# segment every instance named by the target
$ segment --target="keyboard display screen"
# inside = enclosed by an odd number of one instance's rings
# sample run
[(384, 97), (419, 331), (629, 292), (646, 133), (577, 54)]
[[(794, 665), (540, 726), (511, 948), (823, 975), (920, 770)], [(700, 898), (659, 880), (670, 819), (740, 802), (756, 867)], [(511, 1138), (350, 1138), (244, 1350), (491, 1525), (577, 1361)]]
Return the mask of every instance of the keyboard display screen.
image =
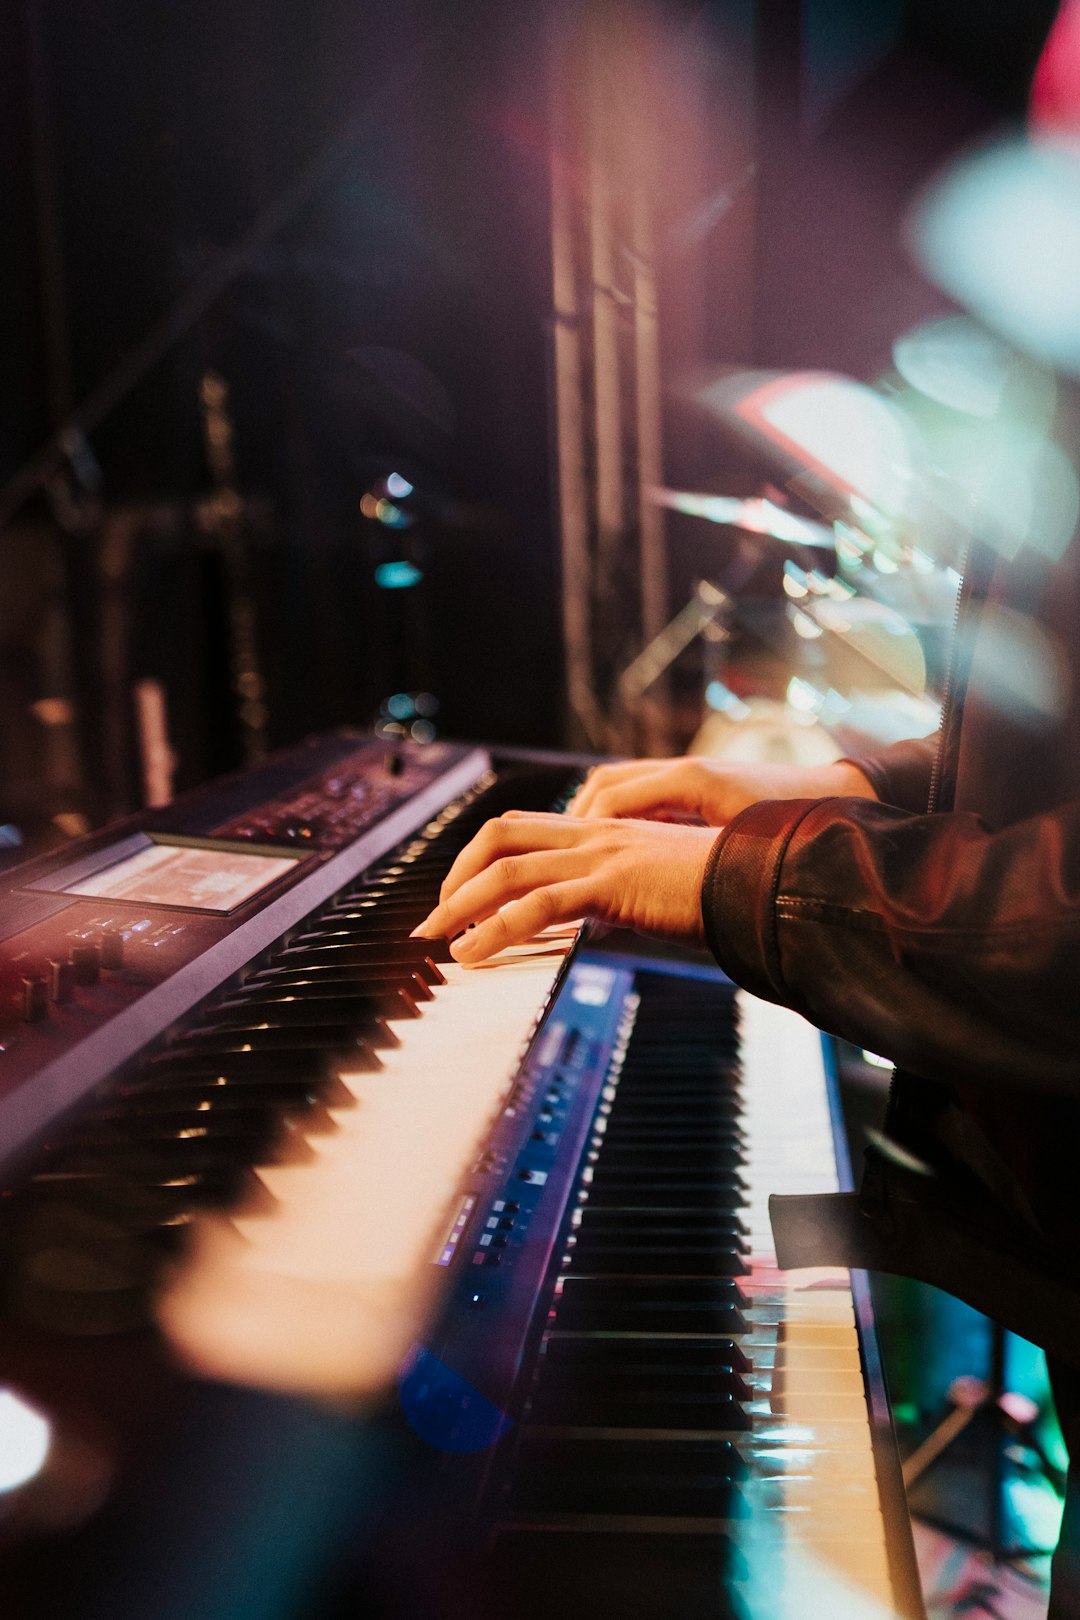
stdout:
[(136, 903), (228, 913), (294, 868), (299, 857), (283, 856), (155, 843), (100, 871), (84, 877), (67, 886), (65, 892), (104, 899), (132, 901)]

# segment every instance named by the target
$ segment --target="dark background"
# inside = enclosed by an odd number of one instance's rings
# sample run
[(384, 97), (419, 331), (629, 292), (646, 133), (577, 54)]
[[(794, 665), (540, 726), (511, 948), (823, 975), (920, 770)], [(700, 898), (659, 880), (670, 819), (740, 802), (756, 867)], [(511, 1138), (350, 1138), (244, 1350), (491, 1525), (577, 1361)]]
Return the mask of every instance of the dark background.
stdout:
[[(139, 803), (129, 688), (147, 674), (165, 687), (180, 787), (240, 762), (242, 744), (230, 696), (221, 556), (199, 513), (211, 487), (197, 392), (208, 367), (229, 384), (243, 527), (252, 562), (271, 745), (341, 722), (370, 723), (390, 693), (426, 689), (439, 699), (438, 725), (452, 735), (552, 746), (564, 740), (557, 565), (550, 448), (549, 49), (559, 6), (478, 0), (11, 0), (0, 12), (0, 301), (4, 363), (0, 378), (0, 492), (86, 397), (241, 243), (219, 291), (181, 312), (161, 353), (0, 531), (0, 814), (31, 846)], [(911, 191), (963, 142), (1017, 114), (1054, 6), (1042, 0), (723, 0), (652, 5), (657, 70), (671, 87), (658, 251), (667, 411), (666, 477), (688, 488), (755, 489), (762, 478), (681, 401), (681, 379), (716, 364), (825, 366), (871, 378), (887, 366), (893, 336), (940, 306), (898, 247), (898, 224)], [(671, 523), (672, 602), (716, 566), (716, 537), (683, 518)], [(361, 516), (359, 498), (391, 470), (413, 481), (412, 527), (396, 532)], [(373, 580), (377, 563), (403, 556), (422, 571), (415, 588), (385, 592)]]

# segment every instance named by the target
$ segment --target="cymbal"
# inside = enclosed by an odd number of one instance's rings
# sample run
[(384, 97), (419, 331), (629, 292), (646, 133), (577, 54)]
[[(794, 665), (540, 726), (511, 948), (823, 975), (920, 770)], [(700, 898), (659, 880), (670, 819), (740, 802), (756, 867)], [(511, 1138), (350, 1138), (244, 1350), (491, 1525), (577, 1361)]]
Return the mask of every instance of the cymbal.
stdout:
[(829, 525), (797, 516), (764, 497), (734, 497), (702, 494), (653, 486), (647, 493), (654, 503), (682, 513), (783, 543), (831, 550), (835, 549), (833, 528)]

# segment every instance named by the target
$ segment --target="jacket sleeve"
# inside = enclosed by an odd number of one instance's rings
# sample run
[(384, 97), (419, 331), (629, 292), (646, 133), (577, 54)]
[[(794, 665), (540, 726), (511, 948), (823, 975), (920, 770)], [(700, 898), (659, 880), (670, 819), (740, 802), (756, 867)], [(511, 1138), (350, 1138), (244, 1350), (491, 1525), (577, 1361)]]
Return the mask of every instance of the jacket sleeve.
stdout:
[(1080, 803), (1072, 803), (994, 833), (970, 813), (915, 815), (872, 800), (761, 801), (734, 817), (715, 843), (705, 872), (702, 901), (706, 935), (718, 962), (738, 984), (766, 999), (790, 1005), (821, 1028), (873, 1050), (927, 1079), (1080, 1094)]
[(919, 814), (927, 811), (934, 765), (940, 735), (936, 733), (929, 737), (903, 741), (865, 755), (857, 754), (846, 756), (846, 762), (856, 765), (868, 779), (879, 801)]

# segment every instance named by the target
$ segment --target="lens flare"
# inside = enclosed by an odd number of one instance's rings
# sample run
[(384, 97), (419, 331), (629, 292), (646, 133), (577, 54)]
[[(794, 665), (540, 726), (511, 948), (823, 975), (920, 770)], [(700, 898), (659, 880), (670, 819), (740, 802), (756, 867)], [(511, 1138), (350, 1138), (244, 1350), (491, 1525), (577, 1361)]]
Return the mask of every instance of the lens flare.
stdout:
[(381, 589), (406, 589), (415, 586), (423, 578), (421, 570), (408, 560), (400, 559), (379, 564), (374, 571), (375, 582)]
[(51, 1427), (46, 1418), (10, 1390), (1, 1390), (0, 1395), (0, 1492), (8, 1492), (19, 1488), (37, 1475), (44, 1465), (50, 1447)]
[(1023, 350), (1050, 365), (1080, 375), (1080, 216), (1080, 156), (1075, 146), (1013, 138), (983, 148), (929, 186), (913, 209), (907, 230), (917, 258), (936, 284)]

